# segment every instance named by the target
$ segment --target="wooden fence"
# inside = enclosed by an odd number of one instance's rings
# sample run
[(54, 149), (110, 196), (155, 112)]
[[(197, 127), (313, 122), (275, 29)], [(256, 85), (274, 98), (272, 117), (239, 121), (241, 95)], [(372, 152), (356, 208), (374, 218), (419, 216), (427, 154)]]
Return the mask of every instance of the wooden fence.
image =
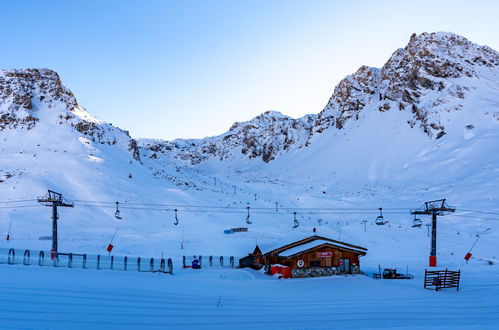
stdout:
[(460, 279), (460, 271), (451, 271), (447, 269), (443, 270), (426, 270), (425, 268), (425, 273), (424, 288), (433, 289), (437, 291), (446, 288), (457, 288), (457, 291), (459, 291)]

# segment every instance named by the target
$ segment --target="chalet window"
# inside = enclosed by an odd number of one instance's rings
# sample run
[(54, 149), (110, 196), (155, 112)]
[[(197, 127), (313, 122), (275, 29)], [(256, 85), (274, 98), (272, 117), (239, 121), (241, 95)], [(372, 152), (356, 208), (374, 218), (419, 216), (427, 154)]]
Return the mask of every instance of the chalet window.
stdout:
[(321, 261), (319, 260), (314, 260), (310, 261), (310, 267), (321, 267)]

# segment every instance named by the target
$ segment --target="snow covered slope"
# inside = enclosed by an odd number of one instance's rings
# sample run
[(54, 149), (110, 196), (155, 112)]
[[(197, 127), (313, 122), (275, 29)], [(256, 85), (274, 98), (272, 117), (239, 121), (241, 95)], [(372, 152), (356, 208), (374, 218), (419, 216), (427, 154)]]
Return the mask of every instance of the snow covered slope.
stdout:
[[(499, 54), (488, 47), (476, 45), (462, 37), (449, 33), (412, 35), (407, 46), (396, 51), (381, 69), (364, 67), (342, 80), (321, 112), (294, 119), (271, 110), (247, 122), (234, 124), (226, 134), (198, 140), (134, 140), (127, 132), (95, 119), (83, 109), (53, 71), (42, 69), (0, 71), (0, 202), (26, 200), (0, 204), (0, 228), (6, 234), (11, 223), (12, 242), (1, 242), (2, 246), (45, 248), (50, 243), (37, 239), (50, 234), (50, 210), (36, 204), (35, 198), (52, 188), (75, 202), (75, 208), (60, 210), (60, 249), (94, 252), (103, 251), (117, 227), (116, 253), (181, 255), (202, 253), (245, 255), (258, 242), (264, 249), (310, 235), (315, 226), (322, 235), (340, 239), (369, 248), (365, 262), (375, 264), (380, 261), (425, 263), (428, 252), (426, 229), (412, 229), (409, 210), (420, 206), (424, 201), (446, 197), (459, 211), (442, 219), (439, 229), (445, 243), (438, 247), (445, 261), (458, 264), (477, 233), (483, 233), (477, 252), (479, 259), (493, 260), (499, 253), (495, 242), (499, 237), (499, 195), (497, 191), (499, 168)], [(372, 226), (378, 207), (383, 207), (391, 225)], [(248, 225), (249, 233), (223, 235), (223, 229)], [(123, 220), (114, 218), (115, 200), (120, 202)], [(298, 214), (300, 227), (292, 229), (294, 211)], [(250, 225), (246, 224), (246, 206), (251, 208)], [(174, 227), (175, 208), (181, 222)], [(360, 220), (369, 219), (366, 233)]]

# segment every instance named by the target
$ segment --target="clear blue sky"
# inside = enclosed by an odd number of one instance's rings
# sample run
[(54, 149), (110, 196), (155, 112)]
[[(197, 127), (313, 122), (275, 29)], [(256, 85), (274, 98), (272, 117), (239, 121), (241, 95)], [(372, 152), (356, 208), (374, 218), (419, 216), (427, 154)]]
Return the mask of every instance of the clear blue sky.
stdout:
[(64, 83), (74, 92), (80, 103), (95, 116), (130, 131), (133, 136), (170, 139), (209, 136), (223, 133), (236, 121), (245, 121), (267, 110), (277, 110), (293, 117), (321, 111), (339, 80), (363, 65), (380, 67), (396, 49), (404, 46), (413, 32), (451, 31), (462, 35), (473, 41), (499, 50), (499, 1), (272, 1), (244, 0), (216, 1), (4, 1), (0, 2), (1, 49), (0, 54), (0, 68), (48, 67), (59, 72)]

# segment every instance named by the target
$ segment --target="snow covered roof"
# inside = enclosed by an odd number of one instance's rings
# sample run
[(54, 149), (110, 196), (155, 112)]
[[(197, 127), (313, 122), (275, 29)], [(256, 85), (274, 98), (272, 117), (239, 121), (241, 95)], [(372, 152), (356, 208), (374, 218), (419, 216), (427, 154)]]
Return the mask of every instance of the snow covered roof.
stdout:
[(301, 240), (284, 246), (265, 253), (265, 255), (277, 254), (283, 257), (288, 257), (304, 251), (312, 249), (321, 245), (326, 244), (345, 250), (348, 250), (357, 252), (360, 254), (365, 255), (367, 249), (362, 247), (338, 241), (324, 237), (318, 236), (311, 236)]
[(309, 250), (324, 244), (327, 244), (351, 250), (359, 251), (360, 252), (365, 252), (362, 250), (353, 248), (353, 247), (345, 245), (345, 244), (338, 243), (334, 243), (330, 241), (326, 240), (322, 240), (320, 239), (311, 242), (294, 247), (285, 250), (279, 253), (280, 256), (287, 257), (294, 255), (303, 251)]

